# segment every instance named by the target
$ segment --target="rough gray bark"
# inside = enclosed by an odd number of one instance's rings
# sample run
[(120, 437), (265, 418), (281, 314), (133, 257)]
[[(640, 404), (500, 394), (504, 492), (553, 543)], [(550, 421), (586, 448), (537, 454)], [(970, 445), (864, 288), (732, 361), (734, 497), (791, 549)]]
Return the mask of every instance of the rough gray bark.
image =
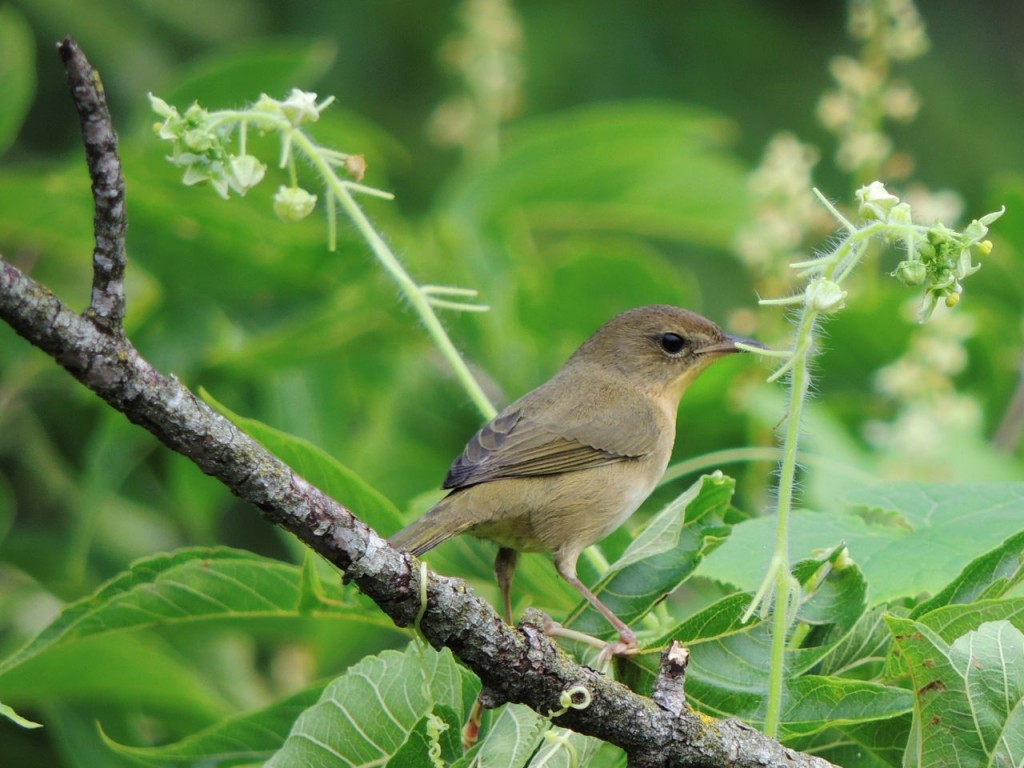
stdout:
[[(420, 566), (416, 559), (391, 547), (343, 506), (308, 483), (246, 434), (206, 405), (176, 379), (154, 369), (124, 336), (125, 196), (115, 136), (97, 75), (73, 40), (68, 37), (58, 46), (81, 123), (96, 207), (93, 295), (90, 307), (79, 316), (47, 289), (9, 263), (0, 259), (0, 317), (31, 343), (48, 354), (91, 391), (221, 482), (239, 497), (258, 507), (266, 519), (288, 530), (335, 565), (401, 627), (413, 622), (420, 610)], [(446, 646), (482, 679), (487, 706), (517, 701), (543, 714), (560, 708), (561, 692), (584, 685), (593, 699), (586, 709), (571, 709), (556, 720), (559, 725), (617, 744), (629, 755), (629, 765), (644, 768), (656, 766), (829, 766), (826, 761), (788, 749), (736, 720), (711, 721), (697, 717), (686, 705), (683, 689), (686, 656), (676, 647), (667, 657), (652, 700), (572, 660), (543, 634), (544, 617), (530, 611), (518, 629), (506, 626), (488, 603), (476, 597), (462, 581), (427, 572), (427, 606), (419, 627), (434, 647)]]

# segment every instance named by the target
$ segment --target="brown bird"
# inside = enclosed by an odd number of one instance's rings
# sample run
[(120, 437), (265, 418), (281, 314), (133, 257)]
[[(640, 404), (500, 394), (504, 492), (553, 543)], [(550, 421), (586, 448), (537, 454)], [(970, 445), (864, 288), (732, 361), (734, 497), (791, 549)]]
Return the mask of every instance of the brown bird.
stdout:
[(638, 648), (635, 634), (580, 581), (575, 570), (581, 550), (605, 537), (621, 525), (653, 491), (667, 467), (675, 437), (676, 414), (681, 396), (699, 373), (718, 358), (739, 351), (736, 338), (726, 335), (716, 324), (695, 313), (671, 306), (655, 305), (634, 309), (615, 316), (590, 337), (549, 381), (509, 405), (472, 437), (451, 467), (442, 487), (452, 492), (420, 518), (391, 537), (391, 545), (419, 555), (464, 532), (499, 544), (495, 568), (507, 620), (511, 623), (510, 587), (519, 552), (552, 552), (557, 572), (606, 617), (619, 633), (620, 641), (608, 652), (621, 654)]

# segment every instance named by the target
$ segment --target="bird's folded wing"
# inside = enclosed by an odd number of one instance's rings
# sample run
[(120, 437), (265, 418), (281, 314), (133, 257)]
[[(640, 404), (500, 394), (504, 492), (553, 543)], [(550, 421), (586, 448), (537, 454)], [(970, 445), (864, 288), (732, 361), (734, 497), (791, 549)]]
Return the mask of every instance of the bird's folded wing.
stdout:
[(642, 458), (654, 450), (656, 437), (655, 433), (638, 435), (635, 425), (611, 424), (603, 427), (600, 418), (583, 419), (539, 420), (513, 405), (480, 430), (469, 442), (463, 452), (452, 465), (444, 483), (444, 488), (455, 489), (503, 478), (540, 476), (587, 469), (625, 460)]

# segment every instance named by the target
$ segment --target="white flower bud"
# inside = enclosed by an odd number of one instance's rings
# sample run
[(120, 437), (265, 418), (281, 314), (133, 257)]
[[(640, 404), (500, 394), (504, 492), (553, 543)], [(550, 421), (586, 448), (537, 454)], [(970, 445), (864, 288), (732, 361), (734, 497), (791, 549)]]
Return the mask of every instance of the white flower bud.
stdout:
[(927, 276), (927, 269), (925, 264), (919, 259), (901, 261), (898, 265), (896, 269), (892, 274), (905, 285), (910, 286), (916, 286), (922, 284)]
[(267, 166), (259, 161), (253, 155), (243, 155), (241, 156), (232, 156), (229, 161), (229, 181), (232, 187), (238, 194), (243, 195), (250, 189), (260, 182), (264, 176)]
[(318, 120), (319, 114), (316, 103), (317, 94), (312, 92), (306, 92), (299, 89), (292, 89), (287, 99), (281, 102), (281, 108), (289, 121), (296, 126), (309, 122), (314, 122)]
[(885, 221), (894, 207), (899, 203), (899, 198), (887, 191), (882, 183), (877, 180), (870, 184), (857, 190), (856, 197), (860, 204), (858, 212), (861, 217), (868, 220), (874, 220)]
[(819, 277), (809, 283), (805, 291), (805, 302), (809, 309), (826, 314), (830, 314), (840, 311), (845, 305), (845, 300), (847, 293), (834, 281)]

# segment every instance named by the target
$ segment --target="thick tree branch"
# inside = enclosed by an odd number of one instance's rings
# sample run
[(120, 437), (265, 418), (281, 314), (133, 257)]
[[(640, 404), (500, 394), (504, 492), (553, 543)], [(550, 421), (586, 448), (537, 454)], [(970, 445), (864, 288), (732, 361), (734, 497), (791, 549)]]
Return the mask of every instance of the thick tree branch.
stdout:
[[(0, 260), (0, 316), (27, 340), (51, 356), (84, 385), (172, 449), (190, 458), (202, 471), (221, 480), (235, 495), (257, 506), (268, 520), (285, 528), (337, 566), (399, 626), (408, 626), (420, 612), (420, 571), (417, 559), (395, 550), (345, 508), (305, 481), (258, 443), (207, 406), (177, 380), (155, 370), (123, 335), (124, 204), (122, 179), (115, 138), (98, 79), (72, 39), (60, 45), (73, 98), (80, 112), (96, 204), (96, 245), (93, 305), (82, 315), (75, 314), (52, 293), (12, 265)], [(488, 706), (517, 701), (543, 713), (558, 709), (561, 692), (582, 684), (592, 696), (590, 707), (561, 715), (557, 724), (615, 743), (628, 753), (631, 766), (828, 766), (827, 761), (794, 752), (737, 721), (711, 721), (698, 717), (684, 705), (681, 667), (664, 675), (658, 693), (665, 707), (571, 660), (542, 633), (543, 622), (530, 615), (517, 630), (506, 626), (488, 603), (476, 597), (462, 581), (428, 573), (427, 607), (419, 628), (434, 647), (446, 646), (482, 679)]]

